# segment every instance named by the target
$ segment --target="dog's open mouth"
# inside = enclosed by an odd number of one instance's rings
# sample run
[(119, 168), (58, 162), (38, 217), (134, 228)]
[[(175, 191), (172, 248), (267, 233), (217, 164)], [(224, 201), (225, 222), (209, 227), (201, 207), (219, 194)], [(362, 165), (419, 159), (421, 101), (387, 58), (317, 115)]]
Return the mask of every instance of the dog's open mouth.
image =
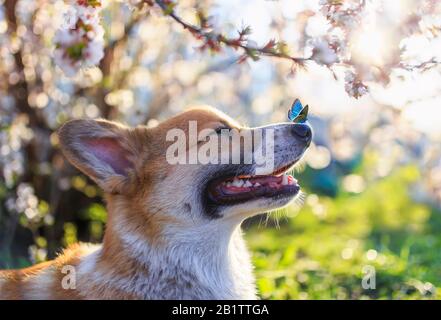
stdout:
[(217, 204), (227, 205), (235, 204), (263, 197), (270, 198), (275, 197), (294, 196), (299, 192), (300, 187), (296, 179), (291, 175), (285, 172), (292, 166), (290, 165), (281, 168), (269, 175), (258, 175), (254, 176), (246, 175), (241, 175), (233, 177), (227, 177), (216, 179), (209, 183), (208, 188), (208, 194), (211, 200)]

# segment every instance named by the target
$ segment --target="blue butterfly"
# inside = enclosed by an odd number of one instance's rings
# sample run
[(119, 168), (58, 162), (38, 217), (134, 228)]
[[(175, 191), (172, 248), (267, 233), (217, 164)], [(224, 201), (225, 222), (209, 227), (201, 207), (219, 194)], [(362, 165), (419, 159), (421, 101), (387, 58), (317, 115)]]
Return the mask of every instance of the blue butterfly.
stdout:
[(299, 99), (296, 99), (288, 112), (288, 119), (291, 121), (295, 123), (302, 123), (306, 122), (308, 113), (308, 106), (307, 104), (304, 108)]

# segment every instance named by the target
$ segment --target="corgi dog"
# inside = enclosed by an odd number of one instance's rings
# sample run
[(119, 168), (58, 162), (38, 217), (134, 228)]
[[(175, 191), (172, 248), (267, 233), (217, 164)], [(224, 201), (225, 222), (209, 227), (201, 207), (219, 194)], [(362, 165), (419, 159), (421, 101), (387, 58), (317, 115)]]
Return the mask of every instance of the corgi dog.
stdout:
[[(111, 121), (83, 119), (72, 120), (62, 125), (58, 132), (60, 147), (67, 160), (103, 188), (108, 212), (108, 219), (102, 245), (77, 244), (64, 250), (56, 259), (24, 269), (0, 271), (0, 299), (256, 299), (257, 295), (250, 256), (243, 239), (240, 226), (243, 220), (254, 215), (286, 206), (299, 194), (300, 188), (296, 180), (287, 173), (300, 159), (311, 142), (312, 131), (308, 124), (281, 123), (255, 128), (244, 127), (228, 116), (213, 108), (205, 107), (191, 109), (160, 123), (156, 127), (139, 126), (133, 129)], [(235, 130), (240, 133), (262, 133), (263, 137), (271, 135), (273, 142), (273, 168), (266, 172), (258, 172), (256, 162), (233, 164), (170, 163), (167, 159), (169, 147), (173, 144), (167, 134), (174, 129), (189, 135), (192, 123), (197, 124), (197, 133), (207, 129), (212, 130), (211, 136), (222, 136), (224, 131)], [(183, 149), (184, 154), (202, 143), (188, 138)], [(245, 156), (255, 157), (256, 148), (251, 148)], [(215, 150), (222, 157), (226, 151), (220, 148)]]

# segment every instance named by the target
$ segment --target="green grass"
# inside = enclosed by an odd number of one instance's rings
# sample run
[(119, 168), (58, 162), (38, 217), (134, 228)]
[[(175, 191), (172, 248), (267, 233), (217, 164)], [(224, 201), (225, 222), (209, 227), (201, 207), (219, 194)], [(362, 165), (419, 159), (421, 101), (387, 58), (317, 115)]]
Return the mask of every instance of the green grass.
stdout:
[[(256, 267), (257, 285), (263, 299), (435, 299), (441, 297), (441, 213), (428, 206), (414, 202), (411, 197), (411, 185), (420, 178), (416, 168), (410, 166), (398, 169), (388, 177), (378, 181), (371, 182), (363, 192), (358, 194), (339, 193), (335, 198), (321, 196), (309, 195), (301, 209), (287, 209), (287, 215), (278, 222), (281, 227), (258, 225), (252, 226), (246, 233), (249, 246), (253, 253), (253, 259)], [(363, 289), (361, 284), (364, 274), (362, 268), (367, 265), (373, 266), (375, 270), (376, 289)]]

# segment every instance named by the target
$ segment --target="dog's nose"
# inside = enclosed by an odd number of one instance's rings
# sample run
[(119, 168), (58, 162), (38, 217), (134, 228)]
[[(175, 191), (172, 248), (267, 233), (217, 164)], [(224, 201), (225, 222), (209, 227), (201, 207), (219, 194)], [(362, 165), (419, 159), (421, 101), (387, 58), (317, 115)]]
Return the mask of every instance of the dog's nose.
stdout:
[(312, 131), (310, 126), (306, 124), (294, 124), (292, 127), (292, 132), (295, 137), (304, 141), (305, 141), (306, 144), (309, 145), (312, 139)]

